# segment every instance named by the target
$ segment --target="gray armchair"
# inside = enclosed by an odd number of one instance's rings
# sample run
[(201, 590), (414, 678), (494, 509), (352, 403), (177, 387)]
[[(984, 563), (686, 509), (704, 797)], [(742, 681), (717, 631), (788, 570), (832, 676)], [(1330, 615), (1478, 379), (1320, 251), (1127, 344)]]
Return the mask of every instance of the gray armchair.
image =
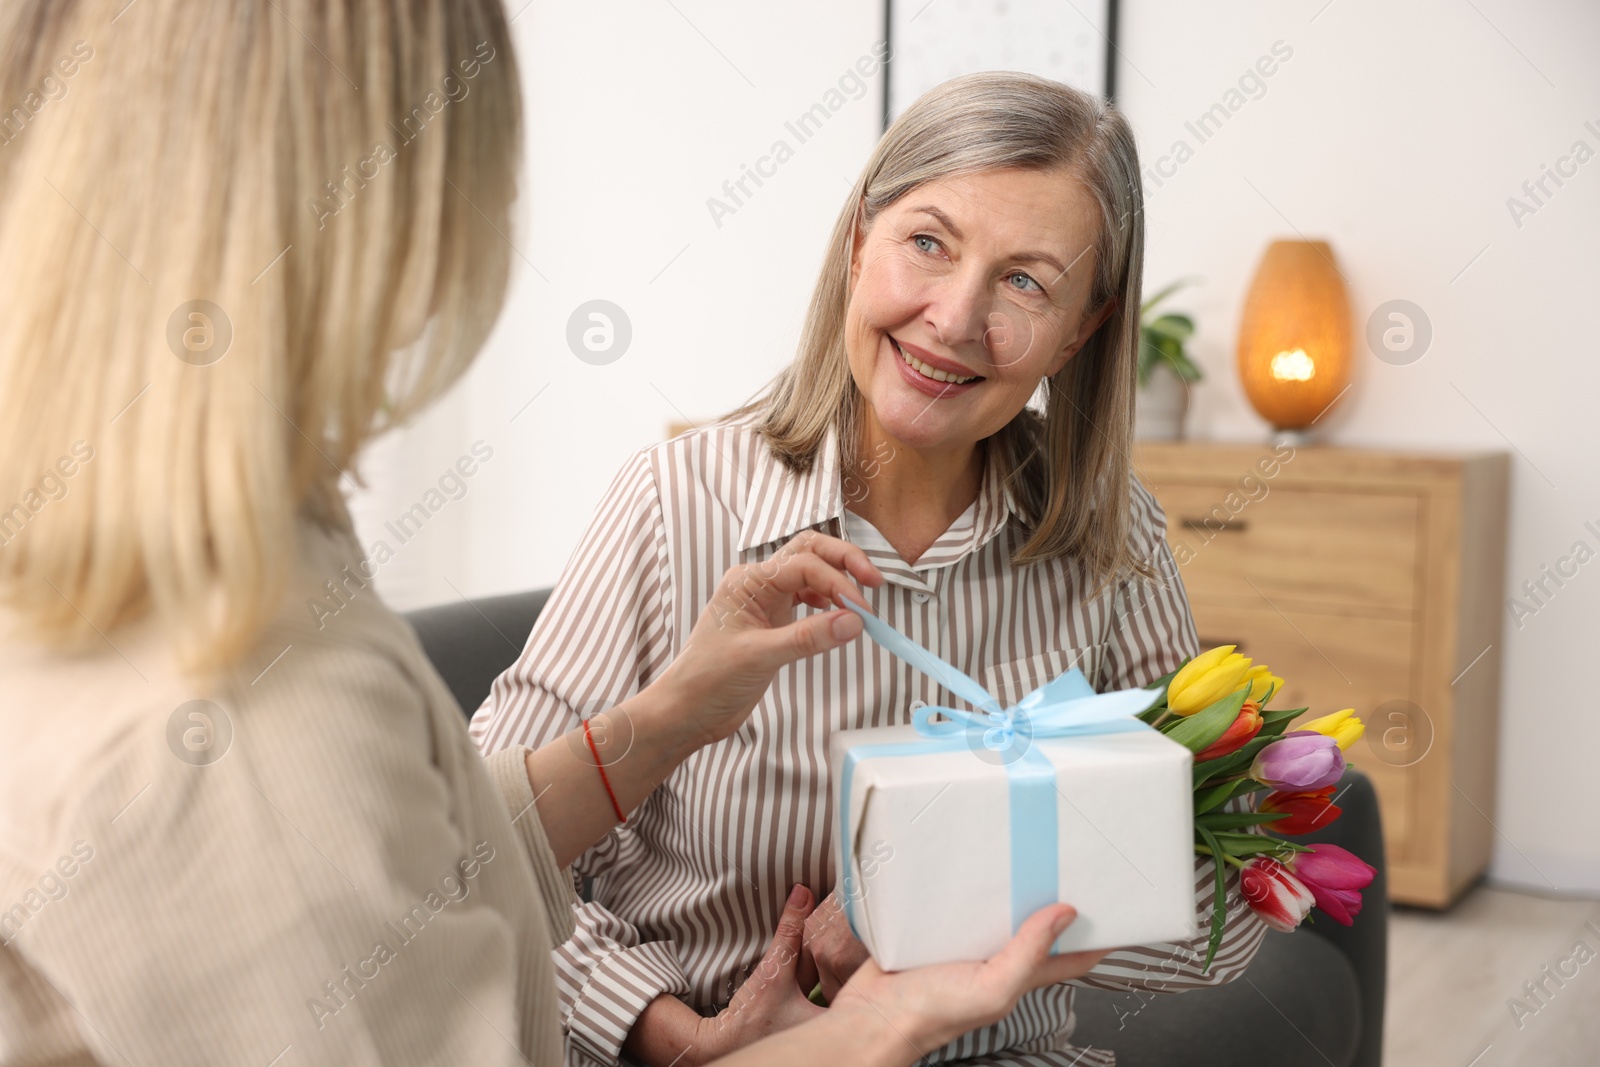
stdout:
[[(1223, 987), (1159, 996), (1080, 990), (1076, 1002), (1078, 1024), (1073, 1043), (1114, 1050), (1120, 1067), (1179, 1064), (1185, 1067), (1225, 1067), (1237, 1064), (1269, 1064), (1276, 1067), (1380, 1067), (1385, 989), (1388, 906), (1381, 820), (1370, 779), (1350, 767), (1335, 794), (1344, 815), (1326, 830), (1296, 840), (1340, 844), (1379, 868), (1375, 880), (1364, 893), (1364, 909), (1349, 929), (1320, 913), (1294, 933), (1269, 932), (1258, 956), (1240, 979)], [(408, 616), (428, 656), (469, 716), (488, 695), (494, 679), (515, 660), (548, 596), (548, 589), (423, 609)]]

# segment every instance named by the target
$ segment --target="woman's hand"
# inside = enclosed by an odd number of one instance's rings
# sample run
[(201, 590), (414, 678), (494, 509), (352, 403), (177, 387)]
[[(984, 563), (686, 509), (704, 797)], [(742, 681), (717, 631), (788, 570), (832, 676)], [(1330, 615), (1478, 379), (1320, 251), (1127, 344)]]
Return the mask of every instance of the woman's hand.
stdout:
[[(700, 745), (728, 737), (743, 723), (780, 668), (799, 659), (835, 648), (857, 637), (863, 628), (860, 618), (842, 606), (847, 599), (867, 606), (851, 577), (871, 587), (883, 584), (883, 577), (858, 546), (810, 530), (793, 537), (768, 561), (729, 569), (678, 656), (652, 687), (663, 686), (672, 705), (687, 710)], [(797, 604), (832, 610), (795, 622)]]
[(975, 1029), (995, 1023), (1010, 1014), (1021, 996), (1032, 990), (1083, 976), (1113, 949), (1049, 955), (1051, 945), (1077, 916), (1071, 905), (1060, 904), (1041, 909), (1025, 921), (1012, 940), (997, 955), (986, 961), (931, 965), (900, 972), (884, 972), (871, 959), (862, 964), (830, 1003), (830, 1012), (858, 1012), (865, 1023), (881, 1025), (886, 1019), (920, 1057)]
[(841, 988), (862, 964), (871, 959), (867, 947), (852, 933), (836, 891), (829, 895), (806, 919), (804, 940), (799, 970), (799, 983), (802, 989), (813, 989), (820, 980), (824, 996), (831, 1005), (839, 993)]
[(1050, 946), (1077, 915), (1069, 905), (1053, 905), (1032, 915), (1003, 949), (988, 961), (933, 965), (896, 973), (885, 973), (869, 960), (858, 969), (828, 1009), (795, 1028), (718, 1061), (718, 1067), (795, 1067), (825, 1063), (905, 1067), (970, 1031), (997, 1022), (1010, 1013), (1023, 993), (1084, 975), (1112, 949), (1049, 956)]
[(528, 779), (548, 842), (559, 866), (567, 866), (638, 805), (698, 748), (731, 735), (745, 721), (781, 666), (838, 646), (862, 634), (863, 621), (849, 609), (825, 610), (795, 622), (796, 604), (825, 609), (849, 600), (866, 605), (852, 578), (877, 587), (885, 580), (857, 546), (809, 530), (796, 536), (765, 563), (733, 567), (726, 573), (678, 657), (644, 690), (612, 709), (595, 714), (580, 727), (526, 755)]
[(767, 1037), (814, 1019), (827, 1010), (811, 1002), (796, 977), (807, 921), (815, 903), (811, 892), (800, 884), (792, 890), (767, 953), (719, 1015), (702, 1020), (697, 1038), (685, 1056), (686, 1062), (707, 1063)]

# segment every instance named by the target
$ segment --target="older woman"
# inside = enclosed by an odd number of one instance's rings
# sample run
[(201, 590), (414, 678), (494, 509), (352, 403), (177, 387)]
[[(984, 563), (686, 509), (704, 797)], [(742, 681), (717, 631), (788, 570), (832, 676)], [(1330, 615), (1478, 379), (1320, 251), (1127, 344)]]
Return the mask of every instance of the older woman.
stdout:
[[(855, 641), (861, 622), (841, 605), (882, 580), (860, 549), (818, 534), (803, 539), (779, 575), (729, 568), (670, 659), (604, 718), (533, 749), (506, 745), (485, 762), (411, 632), (354, 577), (369, 573), (339, 494), (339, 479), (377, 427), (416, 410), (463, 371), (491, 326), (505, 288), (509, 213), (520, 142), (518, 82), (505, 19), (496, 0), (143, 0), (19, 0), (0, 6), (0, 101), (29, 101), (26, 125), (0, 158), (0, 502), (0, 1064), (556, 1064), (563, 1052), (550, 949), (573, 932), (570, 864), (691, 753), (738, 731), (779, 666)], [(909, 1063), (925, 1048), (1004, 1015), (1026, 989), (1084, 972), (1101, 953), (1046, 956), (1072, 909), (1041, 910), (995, 960), (889, 975), (863, 966), (830, 1014), (745, 1048), (730, 1063)], [(793, 888), (746, 1001), (794, 986), (810, 890)], [(786, 1029), (788, 1021), (753, 1011), (745, 1036)], [(346, 592), (337, 617), (315, 609), (330, 582)]]
[[(1010, 700), (1076, 665), (1100, 688), (1145, 685), (1198, 651), (1192, 619), (1165, 540), (1162, 512), (1129, 471), (1143, 240), (1142, 205), (1134, 140), (1124, 118), (1099, 99), (1033, 76), (994, 73), (957, 78), (916, 101), (886, 133), (839, 213), (795, 359), (761, 398), (724, 421), (640, 452), (617, 477), (516, 664), (499, 679), (471, 728), (483, 750), (545, 742), (652, 682), (681, 649), (727, 566), (766, 564), (794, 538), (826, 533), (859, 546), (888, 580), (867, 595), (878, 615)], [(592, 882), (573, 937), (557, 952), (557, 975), (573, 1050), (582, 1059), (614, 1064), (624, 1050), (648, 1064), (691, 1063), (746, 1040), (747, 1008), (729, 1021), (729, 1002), (761, 955), (793, 882), (823, 893), (832, 885), (827, 749), (833, 730), (906, 723), (917, 705), (952, 699), (885, 650), (858, 642), (781, 669), (744, 727), (692, 756), (619, 828), (574, 866)], [(1229, 871), (1225, 939), (1209, 971), (1202, 974), (1203, 941), (1119, 949), (1080, 981), (1101, 988), (1173, 991), (1230, 981), (1251, 959), (1264, 933)], [(983, 1063), (1111, 1064), (1110, 1054), (1068, 1045), (1073, 990), (1065, 984), (1030, 995), (1008, 1019), (929, 1055), (930, 1061), (980, 1056)], [(802, 980), (818, 977), (830, 999), (866, 957), (831, 902), (810, 919)], [(784, 1024), (823, 1010), (797, 996), (771, 996), (761, 1006)], [(1209, 929), (1211, 866), (1197, 861), (1196, 905), (1202, 931)]]

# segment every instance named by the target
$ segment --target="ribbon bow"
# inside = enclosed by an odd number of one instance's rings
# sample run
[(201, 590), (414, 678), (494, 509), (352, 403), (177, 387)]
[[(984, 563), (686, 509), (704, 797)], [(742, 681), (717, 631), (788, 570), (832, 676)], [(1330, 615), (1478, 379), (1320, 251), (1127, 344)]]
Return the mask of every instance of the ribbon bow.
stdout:
[[(1146, 726), (1134, 717), (1160, 700), (1161, 691), (1136, 688), (1098, 694), (1076, 667), (1027, 694), (1010, 708), (1001, 709), (998, 701), (979, 683), (943, 659), (914, 642), (856, 603), (847, 600), (845, 605), (861, 617), (869, 637), (962, 699), (982, 710), (975, 712), (929, 704), (916, 710), (912, 721), (918, 733), (928, 738), (943, 738), (982, 729), (982, 744), (991, 750), (1006, 751), (1022, 739), (1101, 734)], [(948, 721), (932, 722), (935, 714), (943, 716)]]

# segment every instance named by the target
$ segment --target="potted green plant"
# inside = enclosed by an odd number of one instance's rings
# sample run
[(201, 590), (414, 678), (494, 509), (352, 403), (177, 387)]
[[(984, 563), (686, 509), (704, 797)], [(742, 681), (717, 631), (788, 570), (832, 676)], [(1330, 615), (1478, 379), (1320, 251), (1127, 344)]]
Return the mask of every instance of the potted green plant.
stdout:
[(1155, 307), (1176, 291), (1191, 282), (1181, 279), (1166, 286), (1141, 305), (1141, 341), (1137, 361), (1138, 398), (1136, 412), (1136, 437), (1145, 440), (1177, 440), (1183, 436), (1183, 422), (1187, 412), (1189, 387), (1203, 378), (1200, 369), (1188, 356), (1184, 346), (1195, 330), (1193, 321), (1188, 315), (1172, 312), (1155, 314)]

